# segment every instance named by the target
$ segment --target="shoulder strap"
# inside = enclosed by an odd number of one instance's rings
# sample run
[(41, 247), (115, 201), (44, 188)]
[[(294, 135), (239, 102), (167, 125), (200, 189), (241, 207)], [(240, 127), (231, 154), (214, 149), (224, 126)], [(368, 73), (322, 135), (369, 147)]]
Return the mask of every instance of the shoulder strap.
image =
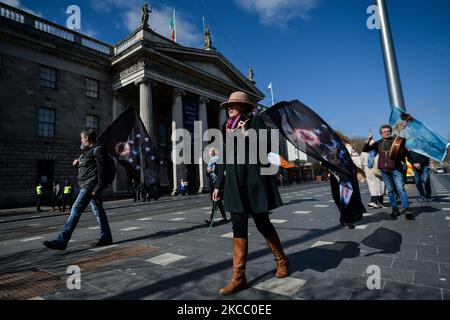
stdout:
[(103, 146), (99, 145), (100, 146), (96, 146), (93, 151), (93, 156), (96, 157), (98, 149), (103, 148)]

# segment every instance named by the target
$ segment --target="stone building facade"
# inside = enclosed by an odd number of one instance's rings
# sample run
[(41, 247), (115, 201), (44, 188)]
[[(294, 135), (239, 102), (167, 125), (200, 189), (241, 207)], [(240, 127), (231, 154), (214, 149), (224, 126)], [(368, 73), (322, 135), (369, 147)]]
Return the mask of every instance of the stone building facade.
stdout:
[[(255, 103), (264, 98), (263, 93), (219, 52), (210, 48), (202, 49), (184, 47), (154, 32), (144, 25), (115, 45), (106, 44), (0, 2), (0, 206), (4, 206), (33, 201), (36, 183), (42, 180), (48, 189), (52, 182), (70, 180), (76, 183), (76, 171), (70, 163), (80, 154), (80, 129), (87, 126), (102, 131), (128, 106), (138, 109), (142, 120), (168, 167), (172, 191), (176, 190), (177, 181), (181, 178), (187, 178), (192, 192), (202, 192), (208, 189), (204, 165), (173, 165), (171, 161), (172, 146), (170, 133), (177, 128), (191, 128), (193, 120), (201, 120), (205, 125), (203, 129), (219, 127), (226, 120), (226, 113), (218, 107), (235, 90), (245, 91)], [(117, 178), (109, 192), (126, 192), (129, 180), (124, 169), (119, 169)]]

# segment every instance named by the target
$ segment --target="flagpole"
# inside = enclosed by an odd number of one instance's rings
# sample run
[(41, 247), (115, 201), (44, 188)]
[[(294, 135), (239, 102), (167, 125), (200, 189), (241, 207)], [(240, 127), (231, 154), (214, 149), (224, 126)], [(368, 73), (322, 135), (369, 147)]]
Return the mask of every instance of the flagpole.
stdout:
[(394, 46), (391, 31), (387, 8), (385, 0), (376, 0), (380, 19), (380, 35), (382, 46), (385, 69), (391, 106), (395, 106), (405, 111), (406, 111), (404, 99), (400, 79)]
[(274, 99), (273, 90), (273, 86), (271, 86), (271, 93), (272, 103), (272, 107), (274, 104)]
[(268, 87), (268, 89), (270, 89), (272, 101), (272, 107), (274, 104), (273, 89), (273, 85), (271, 81)]
[(176, 20), (176, 12), (174, 9), (174, 22), (175, 38), (175, 44), (177, 41), (177, 35)]

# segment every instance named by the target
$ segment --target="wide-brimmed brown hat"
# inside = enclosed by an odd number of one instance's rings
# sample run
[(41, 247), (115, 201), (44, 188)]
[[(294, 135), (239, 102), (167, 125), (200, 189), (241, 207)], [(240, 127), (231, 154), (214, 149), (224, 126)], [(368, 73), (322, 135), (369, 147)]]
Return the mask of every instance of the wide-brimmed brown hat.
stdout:
[(235, 104), (243, 106), (250, 110), (252, 110), (257, 107), (254, 103), (250, 102), (248, 95), (246, 93), (239, 91), (232, 93), (229, 98), (228, 101), (224, 102), (219, 106), (222, 108), (226, 108), (231, 105)]

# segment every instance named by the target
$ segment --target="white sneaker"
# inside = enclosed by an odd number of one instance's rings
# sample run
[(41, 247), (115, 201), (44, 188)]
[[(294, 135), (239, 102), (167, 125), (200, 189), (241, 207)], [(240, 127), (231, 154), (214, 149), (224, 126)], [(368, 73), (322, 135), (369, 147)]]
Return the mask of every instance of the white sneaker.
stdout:
[(371, 202), (367, 204), (369, 207), (374, 208), (378, 208), (378, 206), (375, 202)]

